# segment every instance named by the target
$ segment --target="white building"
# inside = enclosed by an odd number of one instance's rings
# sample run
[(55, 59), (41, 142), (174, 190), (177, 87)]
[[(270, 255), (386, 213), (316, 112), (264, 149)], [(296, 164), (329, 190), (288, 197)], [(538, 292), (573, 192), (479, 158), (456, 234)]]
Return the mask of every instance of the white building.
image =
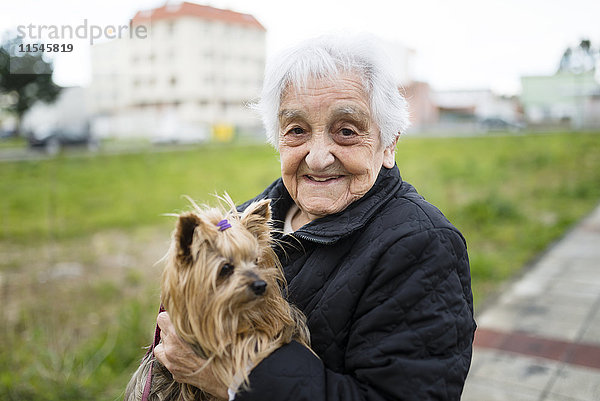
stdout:
[(525, 76), (520, 79), (523, 87), (521, 99), (528, 121), (533, 124), (546, 125), (563, 125), (572, 129), (598, 129), (600, 125), (600, 77), (596, 71), (593, 70), (577, 74), (570, 72), (559, 72), (551, 76)]
[(431, 93), (431, 100), (436, 110), (437, 117), (435, 122), (423, 128), (427, 130), (471, 133), (492, 128), (502, 129), (502, 127), (489, 127), (485, 124), (504, 124), (507, 130), (519, 127), (522, 118), (517, 99), (499, 96), (488, 89), (474, 90), (456, 90), (436, 91)]
[(177, 135), (207, 135), (214, 126), (232, 126), (243, 132), (259, 132), (260, 120), (245, 106), (258, 97), (262, 83), (265, 60), (265, 28), (251, 15), (185, 2), (177, 4), (167, 4), (156, 9), (138, 12), (131, 21), (130, 35), (92, 47), (92, 82), (89, 89), (90, 106), (94, 115), (93, 128), (99, 136), (150, 137)]

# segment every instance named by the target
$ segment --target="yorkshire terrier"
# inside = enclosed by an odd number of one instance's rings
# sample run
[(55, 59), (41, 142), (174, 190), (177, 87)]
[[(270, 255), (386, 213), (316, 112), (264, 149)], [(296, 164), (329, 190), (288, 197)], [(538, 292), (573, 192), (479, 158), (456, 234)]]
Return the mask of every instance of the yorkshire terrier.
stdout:
[[(208, 361), (202, 369), (210, 369), (217, 380), (227, 388), (241, 382), (241, 388), (249, 389), (248, 371), (275, 350), (294, 340), (310, 348), (310, 338), (304, 315), (284, 298), (285, 279), (278, 260), (272, 248), (270, 200), (264, 200), (252, 203), (243, 213), (238, 213), (231, 199), (226, 197), (230, 210), (200, 207), (192, 202), (194, 210), (178, 216), (161, 282), (161, 300), (179, 336), (201, 357)], [(152, 350), (159, 340), (158, 328), (154, 343), (128, 384), (125, 394), (125, 401), (192, 400), (214, 400), (212, 396), (193, 386), (175, 382), (167, 369), (155, 359)]]

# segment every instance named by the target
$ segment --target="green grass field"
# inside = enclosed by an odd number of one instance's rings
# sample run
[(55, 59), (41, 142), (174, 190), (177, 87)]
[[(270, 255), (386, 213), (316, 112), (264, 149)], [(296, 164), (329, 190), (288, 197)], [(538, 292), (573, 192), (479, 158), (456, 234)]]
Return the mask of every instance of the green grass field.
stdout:
[[(211, 194), (227, 191), (238, 203), (257, 194), (280, 174), (277, 155), (269, 146), (208, 146), (183, 151), (112, 156), (99, 154), (88, 157), (62, 157), (46, 160), (0, 164), (0, 253), (0, 298), (3, 302), (0, 359), (0, 400), (75, 400), (118, 399), (153, 330), (160, 267), (147, 268), (168, 237), (173, 220), (161, 215), (187, 209), (184, 194), (200, 201), (214, 203)], [(467, 238), (471, 263), (474, 293), (478, 304), (600, 202), (600, 134), (567, 133), (463, 138), (403, 138), (398, 146), (397, 161), (403, 177), (432, 203), (439, 207)], [(71, 277), (64, 261), (76, 262), (81, 269)], [(58, 280), (47, 279), (52, 266), (62, 266)]]

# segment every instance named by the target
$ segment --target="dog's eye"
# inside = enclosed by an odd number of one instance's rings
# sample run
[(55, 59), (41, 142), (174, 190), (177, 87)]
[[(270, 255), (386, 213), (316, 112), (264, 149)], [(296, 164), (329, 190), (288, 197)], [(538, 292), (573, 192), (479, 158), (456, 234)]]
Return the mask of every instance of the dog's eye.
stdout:
[(234, 266), (233, 265), (229, 263), (225, 263), (221, 268), (219, 275), (220, 278), (224, 278), (227, 277), (232, 274), (234, 270)]

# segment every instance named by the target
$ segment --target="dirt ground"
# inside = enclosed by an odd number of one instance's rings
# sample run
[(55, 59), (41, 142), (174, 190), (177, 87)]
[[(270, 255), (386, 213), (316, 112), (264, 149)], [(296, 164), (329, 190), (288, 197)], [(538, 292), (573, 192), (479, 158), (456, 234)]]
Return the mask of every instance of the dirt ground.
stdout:
[[(164, 227), (144, 227), (126, 231), (114, 230), (102, 231), (83, 238), (78, 238), (59, 241), (46, 241), (37, 245), (34, 238), (29, 244), (13, 244), (0, 242), (0, 297), (4, 320), (9, 326), (18, 320), (20, 311), (24, 307), (42, 302), (64, 303), (68, 304), (74, 302), (85, 303), (91, 294), (85, 290), (100, 285), (107, 287), (126, 288), (130, 291), (140, 291), (144, 288), (156, 288), (157, 294), (162, 265), (159, 261), (168, 249), (170, 237), (169, 229)], [(64, 305), (71, 308), (76, 305)]]

